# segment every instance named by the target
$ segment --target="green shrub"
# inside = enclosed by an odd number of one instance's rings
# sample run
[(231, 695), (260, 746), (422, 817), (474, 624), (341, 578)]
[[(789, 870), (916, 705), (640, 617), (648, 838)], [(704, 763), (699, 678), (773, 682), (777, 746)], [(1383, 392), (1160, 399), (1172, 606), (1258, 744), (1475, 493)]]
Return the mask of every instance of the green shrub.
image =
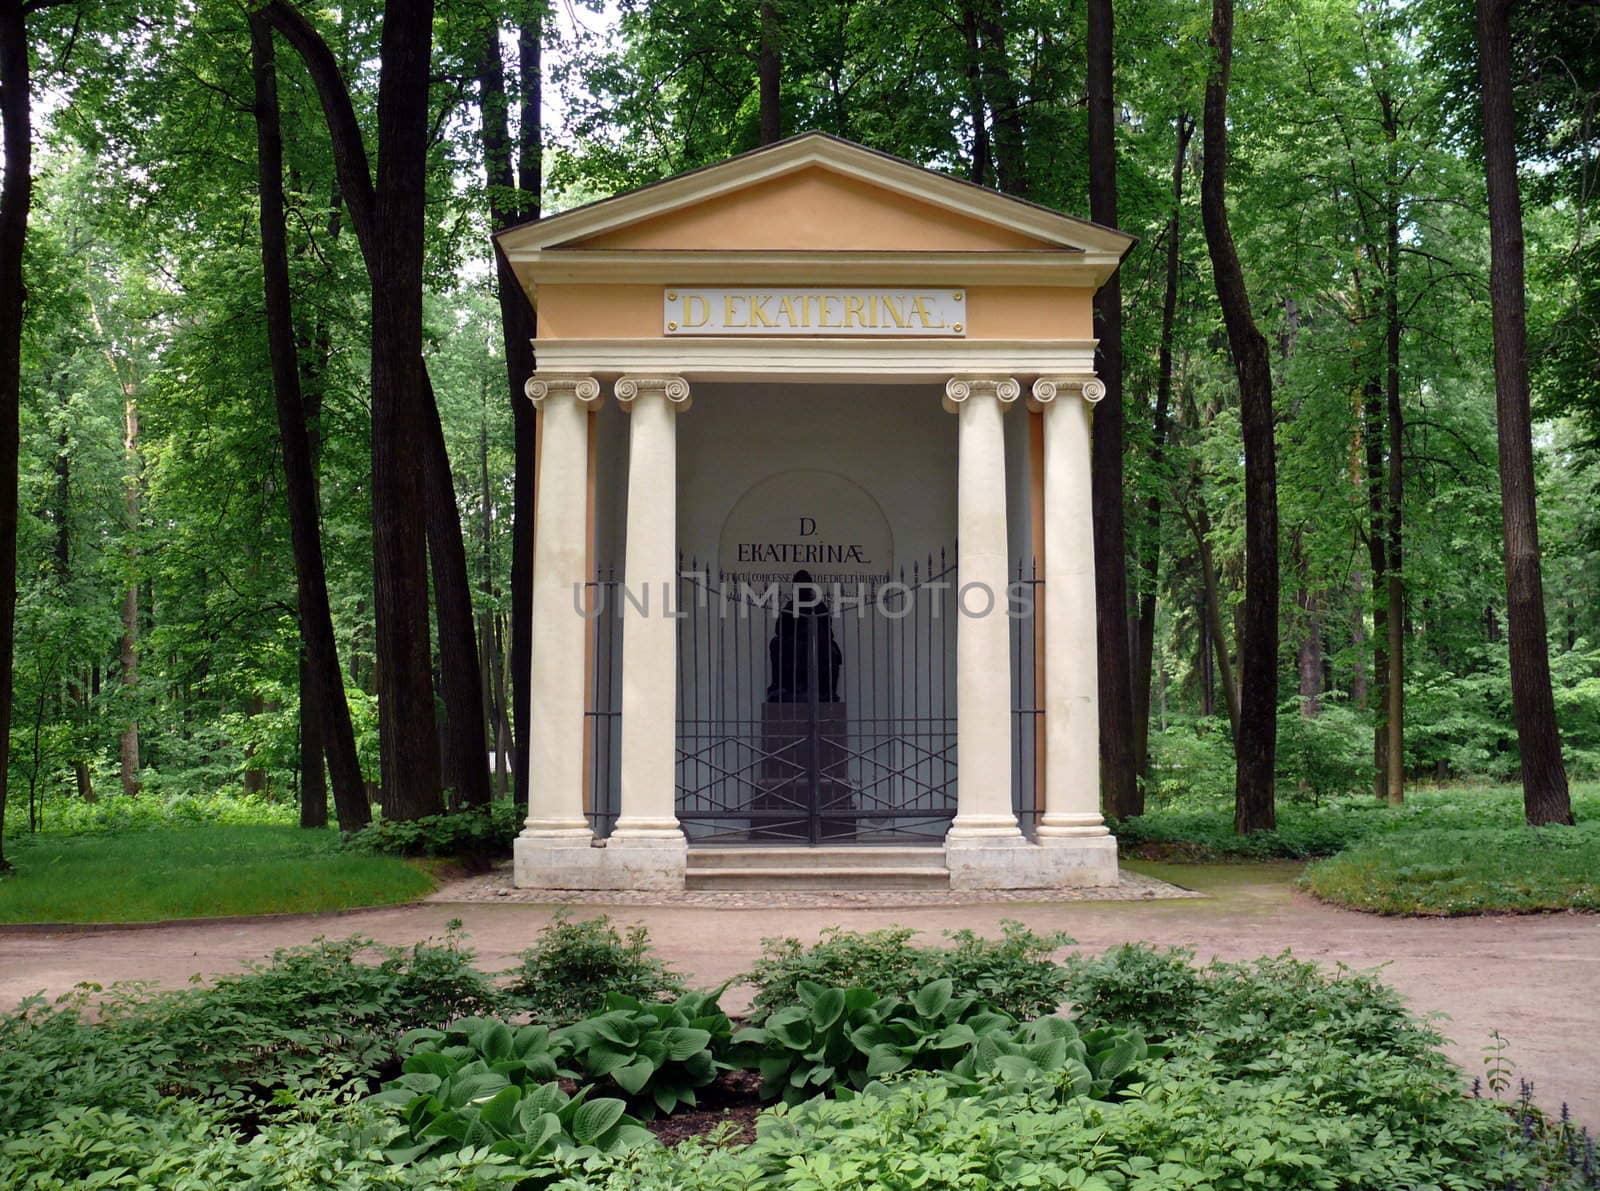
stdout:
[(1600, 820), (1588, 819), (1573, 827), (1482, 827), (1464, 830), (1437, 829), (1376, 834), (1307, 869), (1302, 883), (1319, 898), (1338, 904), (1379, 913), (1458, 915), (1491, 911), (1600, 910)]
[(754, 1050), (764, 1098), (797, 1103), (818, 1095), (867, 1088), (873, 1081), (908, 1071), (950, 1072), (954, 1087), (975, 1095), (987, 1082), (1059, 1076), (1069, 1095), (1108, 1095), (1137, 1080), (1136, 1068), (1159, 1053), (1132, 1032), (1106, 1029), (1080, 1035), (1075, 1026), (1060, 1018), (1043, 1018), (1024, 1024), (970, 996), (957, 996), (949, 978), (928, 983), (908, 997), (877, 996), (868, 989), (825, 988), (805, 981), (799, 986), (800, 1003), (771, 1013), (762, 1026), (739, 1031), (734, 1042)]
[(679, 1107), (697, 1105), (696, 1090), (711, 1084), (730, 1064), (717, 1057), (727, 1052), (732, 1034), (732, 1023), (716, 1004), (720, 991), (687, 993), (672, 1004), (647, 1004), (615, 992), (606, 996), (605, 1011), (559, 1031), (555, 1038), (584, 1077), (610, 1081), (650, 1115), (656, 1110), (669, 1115)]
[(933, 980), (945, 979), (983, 999), (989, 1005), (1021, 1020), (1054, 1012), (1064, 998), (1066, 974), (1051, 956), (1073, 942), (1062, 932), (1038, 935), (1014, 920), (1004, 920), (1001, 939), (987, 939), (969, 930), (948, 933), (952, 947), (917, 946), (911, 942), (917, 932), (904, 927), (862, 933), (829, 926), (818, 942), (809, 946), (793, 937), (763, 940), (763, 955), (741, 979), (758, 986), (750, 1011), (756, 1020), (800, 1000), (799, 986), (804, 982), (841, 988), (866, 987), (877, 993), (906, 997)]
[(671, 999), (685, 992), (681, 978), (652, 952), (646, 927), (632, 926), (624, 937), (606, 915), (573, 923), (562, 911), (540, 933), (533, 947), (519, 953), (519, 964), (502, 975), (508, 978), (505, 994), (511, 1007), (539, 1021), (554, 1025), (575, 1022), (600, 1008), (611, 993), (645, 1002)]
[(144, 986), (114, 986), (99, 998), (88, 987), (48, 1005), (35, 998), (0, 1022), (0, 1134), (27, 1130), (60, 1105), (114, 1109), (150, 1108), (169, 1095), (219, 1103), (236, 1115), (251, 1115), (283, 1088), (301, 1092), (363, 1080), (398, 1059), (401, 1035), (413, 1027), (438, 1025), (494, 1005), (497, 997), (487, 977), (471, 966), (472, 955), (453, 933), (443, 941), (389, 948), (356, 938), (277, 951), (269, 962), (218, 978), (212, 986), (153, 993)]
[(405, 1060), (400, 1077), (370, 1099), (372, 1103), (398, 1106), (403, 1127), (384, 1147), (385, 1157), (399, 1165), (412, 1162), (441, 1147), (482, 1149), (528, 1168), (560, 1157), (579, 1159), (653, 1142), (647, 1131), (626, 1114), (626, 1103), (616, 1098), (590, 1098), (586, 1087), (569, 1096), (556, 1082), (537, 1082), (542, 1061), (528, 1061), (549, 1041), (531, 1026), (515, 1035), (501, 1023), (484, 1023), (471, 1045), (419, 1049)]
[(1193, 950), (1186, 948), (1152, 948), (1138, 943), (1113, 946), (1100, 956), (1071, 955), (1065, 964), (1069, 996), (1079, 1020), (1095, 1026), (1115, 1026), (1139, 1030), (1148, 1037), (1165, 1038), (1192, 1027), (1196, 1019), (1203, 991), (1201, 976), (1192, 966)]
[(490, 860), (511, 855), (513, 842), (523, 825), (526, 811), (509, 802), (497, 802), (485, 807), (466, 809), (405, 821), (379, 820), (347, 837), (345, 846), (352, 849), (394, 856), (456, 858), (485, 868)]
[[(185, 792), (162, 795), (146, 788), (139, 798), (106, 797), (90, 803), (74, 796), (44, 797), (39, 806), (39, 832), (51, 836), (101, 835), (204, 825), (233, 826), (297, 826), (299, 811), (296, 801), (272, 799), (262, 795), (222, 789), (203, 794)], [(8, 838), (28, 835), (27, 801), (13, 798), (6, 804), (5, 831)]]

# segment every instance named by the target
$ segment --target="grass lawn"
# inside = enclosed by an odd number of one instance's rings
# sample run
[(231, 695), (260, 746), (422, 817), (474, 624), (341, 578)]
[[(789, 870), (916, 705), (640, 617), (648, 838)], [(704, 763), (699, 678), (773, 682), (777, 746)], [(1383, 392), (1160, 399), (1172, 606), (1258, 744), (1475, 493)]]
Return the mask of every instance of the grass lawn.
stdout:
[(213, 916), (321, 911), (410, 901), (430, 893), (436, 884), (425, 868), (411, 861), (340, 850), (336, 833), (277, 826), (228, 826), (208, 825), (89, 836), (43, 836), (8, 841), (8, 854), (17, 871), (0, 879), (0, 923), (57, 922), (65, 923), (130, 922)]
[(1302, 884), (1319, 898), (1349, 907), (1389, 914), (1461, 915), (1488, 912), (1521, 912), (1561, 909), (1600, 910), (1600, 823), (1592, 820), (1575, 827), (1430, 830), (1372, 835), (1333, 857), (1310, 865)]
[(1182, 862), (1313, 859), (1303, 878), (1304, 887), (1328, 902), (1381, 913), (1442, 915), (1570, 909), (1600, 910), (1600, 786), (1588, 783), (1572, 789), (1577, 828), (1532, 829), (1523, 825), (1520, 787), (1462, 786), (1412, 790), (1402, 808), (1390, 808), (1366, 796), (1336, 799), (1319, 806), (1279, 801), (1277, 830), (1242, 837), (1232, 834), (1232, 803), (1196, 800), (1151, 807), (1147, 814), (1115, 825), (1124, 854)]

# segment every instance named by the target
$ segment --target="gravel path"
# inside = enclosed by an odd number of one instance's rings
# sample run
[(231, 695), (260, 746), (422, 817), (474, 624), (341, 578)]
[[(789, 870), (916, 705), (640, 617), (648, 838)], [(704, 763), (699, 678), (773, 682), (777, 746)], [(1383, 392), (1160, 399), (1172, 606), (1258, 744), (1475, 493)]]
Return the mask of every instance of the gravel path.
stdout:
[[(1518, 1075), (1534, 1080), (1539, 1099), (1553, 1108), (1566, 1100), (1581, 1121), (1600, 1126), (1600, 916), (1579, 914), (1439, 920), (1379, 918), (1322, 905), (1292, 890), (1295, 865), (1175, 866), (1140, 864), (1141, 872), (1200, 890), (1206, 897), (886, 907), (882, 897), (871, 907), (803, 907), (766, 901), (733, 909), (682, 902), (657, 906), (617, 906), (616, 920), (647, 925), (658, 948), (697, 983), (721, 983), (746, 969), (766, 936), (814, 937), (830, 923), (863, 930), (900, 923), (937, 935), (961, 927), (996, 934), (1002, 919), (1017, 919), (1037, 930), (1065, 930), (1091, 952), (1130, 939), (1193, 946), (1202, 958), (1244, 959), (1291, 949), (1299, 956), (1361, 969), (1379, 968), (1419, 1012), (1444, 1012), (1451, 1053), (1470, 1075), (1482, 1071), (1482, 1051), (1495, 1028), (1507, 1038)], [(487, 900), (438, 902), (325, 917), (172, 926), (138, 930), (85, 930), (52, 934), (0, 932), (0, 1005), (40, 991), (58, 995), (81, 981), (151, 980), (176, 987), (195, 975), (210, 976), (316, 936), (366, 935), (384, 942), (405, 943), (443, 932), (452, 919), (462, 920), (483, 967), (508, 966), (559, 908), (491, 896)], [(735, 985), (723, 1002), (734, 1011), (747, 1004), (750, 990)]]

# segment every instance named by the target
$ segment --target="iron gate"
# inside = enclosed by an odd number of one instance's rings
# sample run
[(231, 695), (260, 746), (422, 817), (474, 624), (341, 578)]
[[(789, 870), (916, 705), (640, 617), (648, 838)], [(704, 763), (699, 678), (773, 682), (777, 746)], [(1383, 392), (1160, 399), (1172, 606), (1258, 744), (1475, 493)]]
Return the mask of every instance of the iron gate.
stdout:
[[(955, 560), (940, 552), (885, 580), (843, 585), (820, 583), (816, 601), (796, 598), (795, 584), (752, 582), (707, 573), (695, 558), (682, 560), (678, 591), (677, 814), (691, 843), (840, 844), (936, 843), (943, 838), (956, 807), (956, 709), (954, 651), (958, 617)], [(621, 641), (626, 617), (615, 574), (607, 569), (589, 584), (592, 634), (586, 747), (590, 819), (598, 835), (607, 836), (617, 817)], [(1037, 819), (1039, 711), (1035, 603), (1043, 583), (1031, 562), (1014, 566), (1009, 596), (1013, 727), (1013, 806), (1026, 833)]]

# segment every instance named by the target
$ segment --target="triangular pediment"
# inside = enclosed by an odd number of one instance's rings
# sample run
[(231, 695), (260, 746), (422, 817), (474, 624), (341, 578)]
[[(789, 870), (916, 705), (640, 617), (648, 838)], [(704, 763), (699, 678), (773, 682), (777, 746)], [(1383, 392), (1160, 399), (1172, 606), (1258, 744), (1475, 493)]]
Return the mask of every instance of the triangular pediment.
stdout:
[(809, 133), (731, 159), (500, 233), (497, 239), (508, 255), (564, 250), (607, 252), (750, 252), (1067, 253), (1117, 261), (1133, 243), (1125, 234), (969, 183), (825, 134)]

